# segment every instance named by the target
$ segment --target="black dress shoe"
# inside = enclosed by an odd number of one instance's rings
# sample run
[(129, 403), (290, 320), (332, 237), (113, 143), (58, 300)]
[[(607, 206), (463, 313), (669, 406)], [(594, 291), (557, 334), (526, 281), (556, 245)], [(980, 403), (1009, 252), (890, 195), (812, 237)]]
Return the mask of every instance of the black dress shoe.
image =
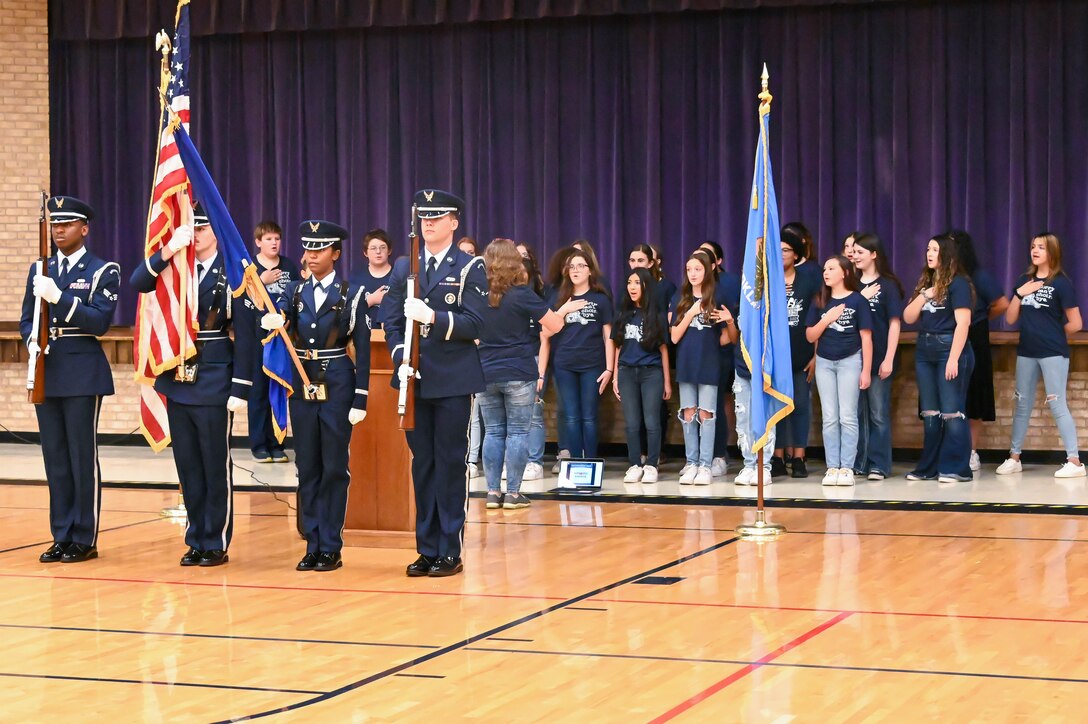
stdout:
[(441, 557), (436, 559), (428, 572), (428, 576), (433, 577), (444, 577), (454, 575), (463, 572), (463, 564), (460, 557)]
[(310, 571), (314, 570), (319, 558), (319, 554), (315, 552), (313, 553), (306, 553), (304, 557), (300, 560), (296, 566), (296, 571)]
[(406, 573), (408, 577), (418, 577), (427, 576), (432, 566), (434, 565), (436, 558), (431, 557), (421, 554), (414, 563), (407, 566)]
[(49, 563), (60, 562), (68, 544), (64, 543), (53, 543), (49, 548), (40, 555), (39, 560), (42, 563)]
[(96, 547), (79, 543), (71, 543), (66, 547), (60, 561), (67, 563), (81, 562), (99, 557)]
[(180, 558), (180, 566), (195, 566), (200, 564), (203, 554), (202, 552), (194, 548), (190, 547), (188, 551)]
[(341, 553), (337, 552), (322, 552), (318, 554), (316, 565), (313, 570), (325, 572), (335, 570), (343, 566)]
[(203, 552), (199, 564), (202, 567), (209, 567), (218, 566), (229, 562), (229, 557), (226, 551), (220, 550), (211, 550)]

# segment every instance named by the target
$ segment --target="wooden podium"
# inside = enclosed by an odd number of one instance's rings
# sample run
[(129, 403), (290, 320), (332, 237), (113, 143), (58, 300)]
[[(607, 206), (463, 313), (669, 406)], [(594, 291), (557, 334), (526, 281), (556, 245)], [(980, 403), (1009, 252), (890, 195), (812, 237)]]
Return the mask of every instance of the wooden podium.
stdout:
[(349, 466), (351, 477), (343, 538), (346, 546), (354, 546), (415, 549), (414, 523), (415, 519), (414, 493), (411, 478), (411, 454), (403, 431), (398, 428), (397, 391), (389, 385), (394, 372), (383, 330), (374, 330), (371, 337), (371, 365), (366, 419), (354, 428), (350, 444)]

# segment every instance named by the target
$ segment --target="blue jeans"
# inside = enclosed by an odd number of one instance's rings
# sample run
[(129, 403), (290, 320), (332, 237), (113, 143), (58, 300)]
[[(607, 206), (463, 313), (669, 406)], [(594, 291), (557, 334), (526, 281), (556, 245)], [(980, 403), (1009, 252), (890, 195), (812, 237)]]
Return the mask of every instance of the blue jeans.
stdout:
[(794, 400), (795, 408), (793, 412), (780, 421), (776, 427), (776, 447), (787, 448), (806, 448), (808, 444), (811, 421), (811, 387), (806, 372), (793, 372)]
[(861, 351), (840, 360), (830, 360), (816, 355), (815, 377), (821, 401), (823, 424), (822, 428), (827, 468), (852, 468), (857, 452), (859, 431), (858, 418), (859, 383), (862, 366)]
[(530, 381), (513, 381), (488, 384), (486, 390), (477, 396), (477, 401), (482, 414), (486, 432), (482, 448), (485, 477), (489, 491), (499, 491), (502, 466), (505, 461), (507, 474), (507, 488), (510, 493), (519, 492), (528, 456), (528, 438), (531, 418), (536, 396), (536, 380)]
[[(717, 385), (710, 385), (679, 382), (680, 406), (679, 416), (684, 431), (686, 462), (690, 465), (710, 467), (713, 459), (716, 423)], [(696, 408), (691, 421), (685, 421), (685, 410)], [(700, 412), (710, 412), (710, 417), (704, 420), (700, 420)]]
[(890, 412), (893, 375), (884, 380), (874, 373), (871, 377), (871, 384), (869, 389), (861, 391), (858, 410), (859, 434), (858, 450), (853, 468), (861, 473), (880, 472), (886, 476), (890, 474), (892, 462), (892, 449)]
[(944, 474), (970, 480), (973, 476), (969, 465), (972, 446), (969, 426), (965, 415), (967, 386), (975, 362), (971, 345), (966, 343), (959, 359), (958, 373), (955, 379), (946, 381), (945, 372), (953, 337), (952, 333), (944, 334), (918, 333), (915, 352), (916, 378), (919, 390), (919, 401), (924, 431), (922, 454), (912, 474), (925, 478), (931, 478)]
[[(736, 375), (733, 388), (735, 401), (736, 425), (739, 446), (743, 456), (745, 469), (755, 470), (757, 466), (758, 454), (751, 448), (756, 439), (752, 437), (750, 410), (752, 391), (751, 379)], [(764, 467), (769, 470), (770, 466), (770, 457), (775, 445), (776, 430), (772, 428), (764, 449)]]
[(629, 460), (629, 465), (637, 466), (641, 464), (640, 455), (641, 451), (640, 438), (641, 429), (645, 426), (647, 441), (646, 464), (656, 467), (659, 463), (662, 435), (660, 410), (663, 402), (664, 380), (663, 368), (659, 366), (641, 366), (637, 367), (620, 365), (617, 381), (619, 388), (624, 418)]
[(1016, 365), (1015, 410), (1012, 426), (1012, 438), (1010, 452), (1020, 455), (1035, 398), (1037, 383), (1041, 373), (1050, 409), (1064, 446), (1067, 458), (1079, 458), (1076, 425), (1066, 402), (1066, 390), (1070, 360), (1066, 357), (1030, 358), (1018, 356)]
[(591, 458), (596, 456), (598, 441), (598, 412), (600, 397), (597, 379), (604, 370), (595, 370), (580, 372), (554, 367), (553, 372), (561, 405), (560, 414), (561, 426), (560, 445), (565, 443), (573, 458)]
[(543, 398), (546, 382), (542, 386), (540, 392), (536, 393), (534, 406), (530, 424), (528, 463), (542, 464), (545, 445), (545, 429), (543, 419)]
[(483, 433), (483, 427), (479, 400), (474, 400), (470, 414), (470, 420), (467, 461), (470, 463), (475, 464), (480, 461), (480, 456)]

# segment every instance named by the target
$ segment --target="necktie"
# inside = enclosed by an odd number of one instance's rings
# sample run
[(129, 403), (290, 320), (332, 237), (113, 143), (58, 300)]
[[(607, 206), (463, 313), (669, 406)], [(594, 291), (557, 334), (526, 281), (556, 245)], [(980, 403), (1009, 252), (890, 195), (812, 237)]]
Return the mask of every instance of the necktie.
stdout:
[(431, 257), (428, 262), (427, 269), (427, 279), (426, 279), (428, 287), (434, 286), (434, 277), (437, 270), (437, 257)]
[(203, 264), (197, 263), (195, 268), (196, 270), (197, 281), (199, 286), (202, 281), (204, 268)]
[(69, 263), (67, 258), (61, 259), (60, 268), (60, 276), (62, 279), (67, 276), (69, 269)]

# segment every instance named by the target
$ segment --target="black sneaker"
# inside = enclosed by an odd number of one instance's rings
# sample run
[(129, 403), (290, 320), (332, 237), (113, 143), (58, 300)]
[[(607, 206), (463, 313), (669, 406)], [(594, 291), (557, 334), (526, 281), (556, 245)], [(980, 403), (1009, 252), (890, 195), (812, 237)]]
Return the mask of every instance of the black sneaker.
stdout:
[(785, 462), (782, 457), (773, 456), (771, 462), (771, 467), (770, 469), (771, 477), (782, 477), (788, 475), (788, 471)]
[(805, 458), (801, 457), (792, 457), (792, 478), (808, 478), (808, 473)]
[(531, 503), (530, 499), (518, 492), (519, 493), (508, 493), (505, 497), (502, 508), (509, 510), (525, 508), (530, 507)]
[(267, 450), (260, 449), (252, 452), (252, 456), (255, 461), (263, 463), (268, 463), (272, 462), (272, 458), (270, 454)]
[(504, 497), (501, 492), (493, 492), (489, 491), (487, 494), (486, 503), (486, 509), (497, 509), (502, 507)]

